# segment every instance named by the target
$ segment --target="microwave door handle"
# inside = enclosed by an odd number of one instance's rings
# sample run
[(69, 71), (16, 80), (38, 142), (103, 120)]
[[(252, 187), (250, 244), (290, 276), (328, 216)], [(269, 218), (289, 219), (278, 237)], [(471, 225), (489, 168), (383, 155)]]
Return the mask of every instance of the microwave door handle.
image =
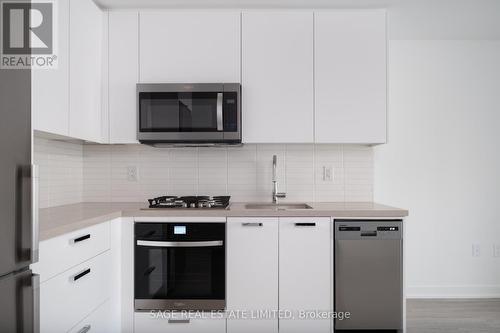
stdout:
[(216, 109), (217, 115), (217, 131), (223, 131), (223, 93), (219, 93), (221, 92), (217, 93), (217, 111)]

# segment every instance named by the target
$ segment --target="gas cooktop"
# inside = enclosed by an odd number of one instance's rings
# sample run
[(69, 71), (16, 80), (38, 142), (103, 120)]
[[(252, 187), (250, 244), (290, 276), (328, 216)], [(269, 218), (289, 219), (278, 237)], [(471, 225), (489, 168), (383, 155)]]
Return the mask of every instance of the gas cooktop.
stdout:
[(148, 199), (149, 204), (149, 208), (153, 209), (160, 208), (169, 208), (173, 209), (177, 208), (200, 209), (225, 209), (229, 206), (230, 196), (180, 196), (182, 197), (174, 196), (163, 196), (151, 199)]

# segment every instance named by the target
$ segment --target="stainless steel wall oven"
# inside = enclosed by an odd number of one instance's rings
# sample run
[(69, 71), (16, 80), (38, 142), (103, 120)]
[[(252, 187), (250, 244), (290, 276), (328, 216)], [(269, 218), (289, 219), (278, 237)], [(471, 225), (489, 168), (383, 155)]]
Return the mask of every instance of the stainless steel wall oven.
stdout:
[(204, 311), (225, 309), (226, 287), (226, 266), (225, 249), (226, 233), (225, 223), (152, 223), (136, 222), (135, 227), (135, 310), (197, 310)]

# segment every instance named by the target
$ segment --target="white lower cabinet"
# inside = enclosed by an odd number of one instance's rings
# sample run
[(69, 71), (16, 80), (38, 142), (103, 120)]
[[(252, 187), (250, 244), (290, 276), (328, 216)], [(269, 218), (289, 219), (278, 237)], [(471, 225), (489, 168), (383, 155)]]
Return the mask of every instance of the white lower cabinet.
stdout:
[[(322, 217), (314, 218), (287, 218), (279, 218), (279, 310), (291, 311), (295, 319), (281, 319), (279, 325), (279, 333), (303, 332), (326, 333), (330, 332), (332, 320), (327, 318), (332, 309), (332, 268), (331, 264), (332, 252), (331, 245), (332, 236), (331, 219)], [(301, 313), (307, 313), (311, 316), (327, 315), (326, 319), (319, 319), (315, 317), (306, 318), (301, 317)]]
[(72, 328), (68, 333), (109, 333), (113, 332), (113, 327), (110, 319), (111, 317), (111, 305), (110, 301), (106, 301), (105, 303), (101, 305), (88, 316)]
[[(241, 318), (241, 315), (251, 316), (260, 310), (265, 311), (278, 311), (278, 218), (228, 218), (227, 225), (227, 308), (228, 312), (227, 333), (251, 333), (255, 332), (268, 333), (278, 332), (278, 318)], [(241, 311), (239, 318), (231, 315), (238, 315), (238, 311)]]
[(91, 226), (39, 242), (39, 262), (30, 266), (33, 272), (40, 275), (40, 279), (42, 283), (63, 272), (70, 268), (79, 264), (93, 257), (110, 249), (110, 223), (106, 222)]
[(40, 285), (40, 328), (42, 333), (51, 333), (66, 332), (88, 315), (101, 304), (109, 299), (111, 286), (110, 279), (111, 273), (110, 269), (111, 265), (110, 254), (110, 250), (65, 271)]
[(212, 318), (209, 313), (188, 315), (175, 315), (171, 317), (149, 312), (136, 312), (134, 316), (134, 333), (226, 333), (226, 321), (223, 317), (219, 318)]

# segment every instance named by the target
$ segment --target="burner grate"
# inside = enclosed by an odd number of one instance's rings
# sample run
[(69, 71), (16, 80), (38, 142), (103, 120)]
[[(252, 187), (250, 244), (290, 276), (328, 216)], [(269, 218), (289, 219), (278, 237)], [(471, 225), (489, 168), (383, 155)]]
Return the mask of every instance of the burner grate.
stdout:
[(182, 197), (174, 196), (162, 196), (152, 199), (148, 199), (149, 204), (149, 208), (199, 208), (199, 209), (203, 208), (212, 209), (216, 208), (223, 209), (228, 208), (230, 200), (230, 196), (180, 196)]

